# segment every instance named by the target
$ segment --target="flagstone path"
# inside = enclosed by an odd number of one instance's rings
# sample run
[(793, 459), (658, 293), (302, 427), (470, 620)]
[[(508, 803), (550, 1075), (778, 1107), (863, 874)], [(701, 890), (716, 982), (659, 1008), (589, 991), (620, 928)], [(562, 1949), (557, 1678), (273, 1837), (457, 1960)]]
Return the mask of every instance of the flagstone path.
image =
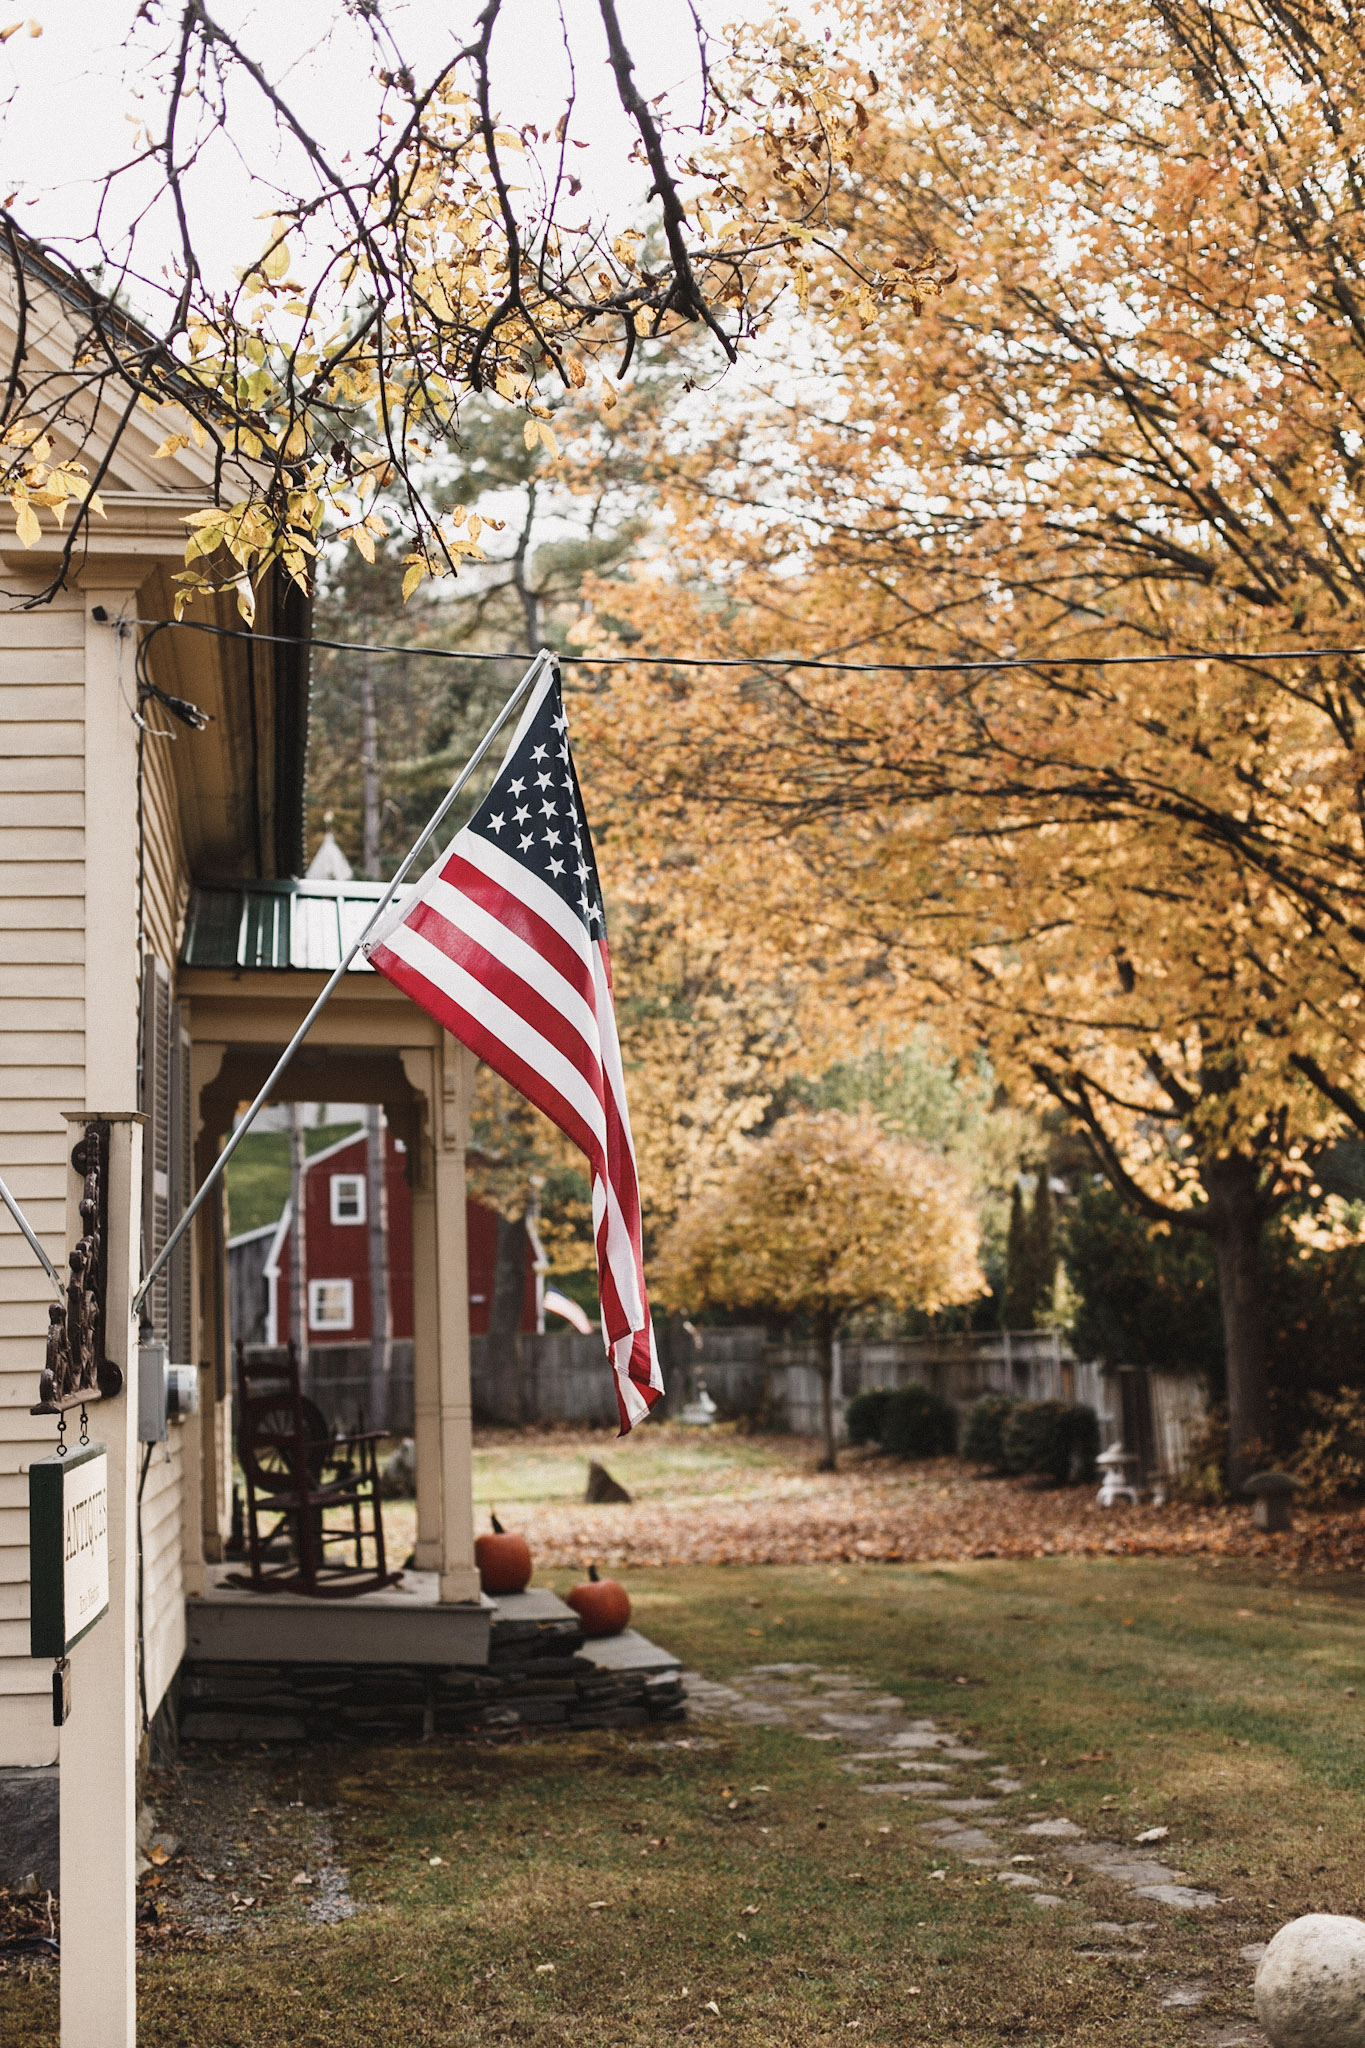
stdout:
[[(1149, 1915), (1154, 1907), (1213, 1915), (1223, 1900), (1139, 1846), (1092, 1838), (1066, 1816), (1029, 1816), (1027, 1785), (992, 1763), (989, 1751), (969, 1745), (930, 1719), (910, 1716), (900, 1698), (878, 1692), (870, 1681), (810, 1663), (759, 1664), (723, 1683), (685, 1673), (689, 1715), (761, 1727), (788, 1727), (810, 1740), (830, 1744), (833, 1767), (858, 1779), (860, 1792), (871, 1798), (921, 1806), (926, 1815), (918, 1831), (941, 1857), (995, 1872), (995, 1880), (1035, 1911), (1085, 1912), (1085, 1879), (1091, 1873), (1130, 1893), (1136, 1909)], [(1252, 2023), (1199, 2021), (1198, 2014), (1211, 1991), (1199, 1981), (1155, 1976), (1147, 1984), (1162, 2010), (1189, 2014), (1200, 2048), (1263, 2048), (1266, 2036)], [(1141, 1959), (1160, 1923), (1150, 1917), (1121, 1922), (1089, 1920), (1080, 1930), (1080, 1955), (1097, 1959)], [(1253, 1968), (1261, 1951), (1257, 1945), (1239, 1951)], [(947, 1877), (947, 1860), (929, 1875)]]

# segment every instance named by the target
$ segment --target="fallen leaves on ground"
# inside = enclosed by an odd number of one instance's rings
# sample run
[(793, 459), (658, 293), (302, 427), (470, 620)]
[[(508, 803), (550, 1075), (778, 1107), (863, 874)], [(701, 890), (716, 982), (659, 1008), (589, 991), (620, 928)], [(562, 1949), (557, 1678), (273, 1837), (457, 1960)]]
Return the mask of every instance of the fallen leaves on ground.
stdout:
[(1206, 1506), (1184, 1502), (1098, 1507), (1093, 1486), (1041, 1490), (1024, 1481), (979, 1477), (953, 1460), (904, 1466), (881, 1459), (850, 1462), (833, 1475), (813, 1472), (807, 1446), (776, 1469), (726, 1478), (718, 1490), (651, 1497), (626, 1506), (551, 1502), (525, 1503), (520, 1520), (541, 1566), (577, 1566), (586, 1556), (616, 1566), (819, 1563), (1120, 1555), (1204, 1555), (1267, 1560), (1286, 1570), (1339, 1570), (1365, 1565), (1365, 1510), (1297, 1511), (1294, 1530), (1272, 1534), (1254, 1529), (1249, 1505)]

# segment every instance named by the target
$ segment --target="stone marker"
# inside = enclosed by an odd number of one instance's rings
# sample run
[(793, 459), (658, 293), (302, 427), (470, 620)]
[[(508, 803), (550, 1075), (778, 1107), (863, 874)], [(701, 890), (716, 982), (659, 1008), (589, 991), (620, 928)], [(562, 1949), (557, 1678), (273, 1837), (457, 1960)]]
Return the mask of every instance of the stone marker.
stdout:
[(1344, 1915), (1308, 1914), (1289, 1923), (1273, 1937), (1256, 1971), (1255, 1988), (1256, 2014), (1275, 2048), (1365, 2048), (1365, 1921)]
[(1253, 1521), (1256, 1527), (1271, 1532), (1284, 1531), (1292, 1528), (1291, 1503), (1292, 1497), (1299, 1487), (1299, 1482), (1293, 1475), (1282, 1471), (1272, 1470), (1253, 1475), (1246, 1481), (1243, 1491), (1254, 1498)]

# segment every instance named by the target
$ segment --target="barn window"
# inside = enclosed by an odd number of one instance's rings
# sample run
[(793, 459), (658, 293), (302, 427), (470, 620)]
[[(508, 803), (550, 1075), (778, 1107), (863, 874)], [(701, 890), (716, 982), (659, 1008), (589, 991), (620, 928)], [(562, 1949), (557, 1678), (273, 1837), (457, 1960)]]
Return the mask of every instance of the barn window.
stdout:
[(351, 1330), (354, 1321), (353, 1302), (353, 1282), (349, 1279), (311, 1280), (309, 1284), (309, 1327), (318, 1330)]
[(366, 1223), (366, 1183), (364, 1175), (334, 1174), (330, 1180), (330, 1198), (331, 1220), (334, 1225)]

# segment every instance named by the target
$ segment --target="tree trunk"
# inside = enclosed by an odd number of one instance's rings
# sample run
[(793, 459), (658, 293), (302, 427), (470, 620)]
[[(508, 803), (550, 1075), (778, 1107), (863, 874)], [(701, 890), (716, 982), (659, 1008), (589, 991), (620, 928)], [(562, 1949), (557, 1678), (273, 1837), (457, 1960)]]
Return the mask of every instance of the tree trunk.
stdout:
[(821, 1390), (821, 1427), (823, 1442), (823, 1451), (817, 1470), (833, 1472), (837, 1466), (837, 1456), (833, 1404), (834, 1318), (826, 1312), (821, 1312), (816, 1319), (816, 1337), (817, 1359)]
[(514, 1337), (520, 1328), (524, 1301), (528, 1248), (524, 1221), (498, 1216), (492, 1300), (490, 1304), (489, 1326), (490, 1334)]
[(362, 869), (367, 879), (379, 879), (379, 849), (381, 818), (378, 728), (373, 674), (367, 669), (361, 677)]
[(1256, 1163), (1237, 1154), (1204, 1164), (1200, 1174), (1209, 1198), (1208, 1223), (1215, 1255), (1226, 1356), (1226, 1380), (1229, 1427), (1229, 1481), (1236, 1492), (1260, 1461), (1269, 1437), (1269, 1405), (1260, 1248), (1265, 1215), (1258, 1193)]

